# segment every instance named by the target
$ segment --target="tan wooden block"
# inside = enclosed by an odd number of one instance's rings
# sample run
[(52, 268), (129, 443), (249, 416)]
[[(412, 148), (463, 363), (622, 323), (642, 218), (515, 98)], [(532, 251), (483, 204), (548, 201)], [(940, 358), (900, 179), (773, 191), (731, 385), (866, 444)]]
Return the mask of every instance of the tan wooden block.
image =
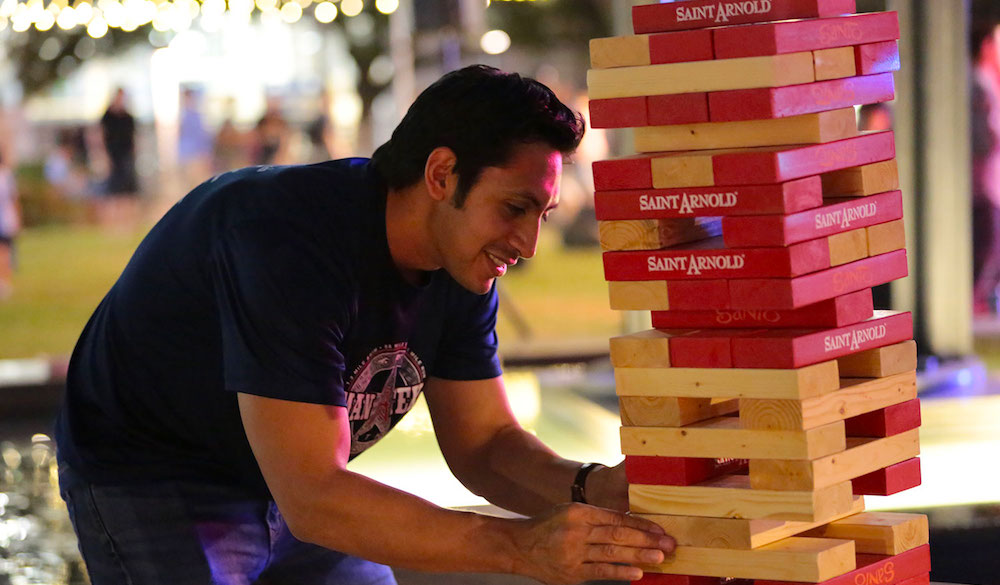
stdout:
[(739, 399), (722, 399), (645, 396), (631, 397), (621, 396), (619, 402), (622, 424), (626, 426), (659, 427), (678, 427), (709, 419), (734, 413), (739, 409)]
[(853, 505), (850, 481), (816, 490), (805, 491), (751, 490), (748, 476), (732, 475), (705, 482), (695, 486), (674, 486), (633, 484), (629, 486), (629, 510), (634, 513), (659, 514), (724, 518), (764, 518), (779, 520), (814, 522), (849, 511)]
[(611, 364), (616, 367), (670, 367), (669, 339), (679, 334), (683, 336), (691, 331), (676, 333), (664, 330), (652, 329), (626, 335), (613, 337), (609, 341)]
[(837, 359), (841, 376), (852, 378), (881, 378), (915, 370), (917, 366), (917, 350), (915, 341), (909, 340), (900, 343), (860, 352), (846, 356)]
[(786, 430), (761, 430), (740, 428), (740, 420), (735, 417), (721, 417), (678, 428), (660, 427), (640, 427), (624, 426), (620, 429), (622, 453), (628, 455), (678, 457), (797, 460), (810, 460), (841, 452), (846, 448), (846, 434), (843, 421), (838, 421), (812, 429), (792, 431)]
[(626, 220), (599, 220), (599, 239), (603, 251), (626, 250), (650, 250), (699, 241), (721, 235), (721, 223), (718, 218), (708, 217), (687, 217), (683, 218), (673, 218)]
[(678, 546), (673, 554), (663, 563), (656, 565), (639, 565), (645, 571), (689, 575), (818, 583), (849, 572), (856, 568), (855, 548), (853, 541), (847, 540), (793, 537), (749, 551)]
[(634, 129), (634, 149), (639, 152), (677, 151), (823, 143), (852, 137), (858, 134), (855, 111), (852, 107), (843, 109), (783, 118), (728, 122), (718, 122), (642, 127)]
[(795, 490), (817, 489), (847, 481), (919, 455), (919, 429), (913, 429), (893, 436), (878, 439), (864, 438), (847, 438), (848, 448), (843, 452), (810, 461), (766, 460), (751, 460), (749, 464), (751, 483), (754, 489)]
[(715, 368), (615, 368), (616, 393), (620, 396), (668, 396), (714, 398), (779, 398), (802, 399), (820, 395), (840, 389), (840, 382), (836, 361), (832, 360), (797, 369)]
[(842, 379), (842, 388), (837, 391), (804, 400), (780, 400), (740, 399), (739, 418), (742, 427), (748, 429), (775, 430), (804, 430), (839, 421), (917, 398), (916, 373), (911, 371), (878, 379)]
[(831, 266), (837, 266), (862, 259), (868, 256), (868, 244), (866, 227), (852, 230), (832, 235), (827, 238), (829, 249)]
[(883, 161), (822, 174), (821, 180), (824, 197), (866, 196), (900, 189), (899, 188), (898, 167), (895, 159)]
[(600, 99), (687, 93), (768, 87), (780, 87), (812, 82), (815, 78), (813, 55), (809, 51), (782, 55), (677, 63), (589, 70), (587, 76), (588, 92), (590, 99)]
[(714, 173), (711, 153), (700, 153), (659, 157), (651, 159), (652, 184), (655, 189), (688, 187), (711, 186), (715, 184)]
[(820, 81), (850, 77), (856, 74), (854, 47), (840, 47), (813, 51), (815, 66), (815, 80)]
[(915, 514), (884, 512), (864, 512), (834, 522), (829, 525), (812, 530), (806, 535), (821, 538), (848, 539), (855, 541), (857, 553), (885, 555), (897, 555), (925, 544), (929, 543), (929, 530), (927, 516)]
[(687, 546), (745, 550), (754, 549), (813, 529), (848, 516), (853, 516), (864, 511), (864, 496), (855, 496), (850, 510), (836, 514), (828, 518), (821, 518), (815, 522), (802, 522), (773, 520), (761, 518), (752, 519), (734, 518), (711, 518), (695, 516), (681, 516), (654, 514), (636, 514), (657, 524), (676, 540), (678, 546)]
[(591, 67), (596, 69), (618, 67), (651, 65), (648, 35), (626, 36), (591, 39), (589, 44)]
[(906, 242), (904, 220), (900, 219), (888, 222), (867, 227), (868, 255), (873, 256), (905, 248)]
[(614, 310), (670, 310), (667, 291), (668, 284), (664, 281), (608, 281), (610, 308)]

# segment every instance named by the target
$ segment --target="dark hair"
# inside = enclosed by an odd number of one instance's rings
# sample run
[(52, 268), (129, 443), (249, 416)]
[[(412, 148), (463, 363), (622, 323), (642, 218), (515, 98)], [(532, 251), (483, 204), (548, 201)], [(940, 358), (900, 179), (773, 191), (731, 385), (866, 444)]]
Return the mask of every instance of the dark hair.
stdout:
[(534, 80), (483, 65), (472, 65), (445, 75), (418, 96), (394, 131), (390, 140), (377, 149), (372, 158), (375, 167), (390, 188), (398, 189), (412, 185), (422, 178), (428, 156), (437, 147), (448, 147), (455, 153), (458, 182), (454, 205), (459, 208), (485, 167), (501, 165), (508, 161), (515, 146), (525, 143), (542, 142), (563, 153), (569, 153), (576, 149), (584, 133), (584, 119), (560, 101), (548, 87)]

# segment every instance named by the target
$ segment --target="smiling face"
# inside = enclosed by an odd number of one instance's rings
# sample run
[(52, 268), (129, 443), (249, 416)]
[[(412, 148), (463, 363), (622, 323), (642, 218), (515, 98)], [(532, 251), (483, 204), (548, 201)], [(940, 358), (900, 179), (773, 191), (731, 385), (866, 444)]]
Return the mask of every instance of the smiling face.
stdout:
[(431, 217), (431, 234), (439, 263), (462, 287), (479, 294), (485, 294), (490, 290), (494, 279), (505, 274), (509, 266), (515, 264), (519, 257), (529, 258), (534, 255), (541, 223), (558, 203), (559, 188), (563, 159), (559, 151), (539, 142), (516, 146), (509, 161), (501, 167), (486, 167), (468, 193), (461, 208), (454, 207), (455, 180), (448, 180), (450, 196), (437, 204)]

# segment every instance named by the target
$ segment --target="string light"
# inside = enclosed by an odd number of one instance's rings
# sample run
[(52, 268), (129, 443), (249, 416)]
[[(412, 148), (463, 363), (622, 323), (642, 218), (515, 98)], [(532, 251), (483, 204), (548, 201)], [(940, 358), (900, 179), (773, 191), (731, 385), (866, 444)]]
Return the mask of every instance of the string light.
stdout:
[(397, 10), (399, 6), (398, 0), (376, 0), (375, 7), (380, 13), (388, 15), (391, 14)]
[(338, 11), (337, 7), (332, 2), (324, 1), (316, 5), (314, 14), (317, 21), (324, 24), (327, 24), (333, 21), (337, 17)]
[(345, 16), (351, 17), (356, 16), (361, 13), (364, 7), (364, 3), (363, 0), (342, 0), (340, 10)]

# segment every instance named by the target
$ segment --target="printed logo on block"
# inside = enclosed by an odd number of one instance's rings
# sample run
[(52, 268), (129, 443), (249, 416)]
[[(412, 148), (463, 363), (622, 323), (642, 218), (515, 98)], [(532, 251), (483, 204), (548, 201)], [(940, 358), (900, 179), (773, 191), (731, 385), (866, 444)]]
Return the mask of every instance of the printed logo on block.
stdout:
[(693, 214), (699, 210), (707, 208), (732, 208), (738, 204), (738, 190), (733, 192), (694, 194), (685, 193), (670, 195), (642, 195), (639, 199), (640, 211), (655, 211), (676, 210), (682, 214)]
[(853, 222), (875, 216), (878, 211), (877, 202), (874, 201), (861, 206), (841, 209), (819, 214), (815, 218), (815, 228), (820, 229), (832, 227), (837, 225), (841, 228), (848, 229)]
[(427, 375), (420, 358), (403, 342), (377, 348), (371, 352), (353, 372), (347, 387), (347, 410), (352, 432), (351, 455), (357, 455), (376, 443), (412, 408), (424, 385)]
[(857, 286), (867, 286), (871, 281), (871, 269), (867, 266), (860, 266), (853, 270), (846, 272), (835, 274), (833, 280), (833, 287), (835, 292), (840, 293)]
[(889, 561), (883, 566), (874, 571), (861, 573), (857, 574), (854, 579), (855, 585), (884, 585), (895, 582), (895, 569), (893, 561)]
[(844, 348), (849, 346), (851, 351), (857, 351), (861, 344), (870, 343), (885, 338), (887, 331), (885, 324), (880, 324), (864, 329), (856, 330), (836, 335), (831, 335), (824, 337), (823, 345), (826, 352)]
[(647, 271), (652, 272), (683, 272), (688, 275), (701, 275), (704, 270), (736, 270), (741, 269), (745, 266), (746, 254), (736, 255), (697, 256), (683, 257), (647, 257)]
[(721, 325), (726, 325), (734, 323), (740, 323), (748, 321), (755, 322), (763, 322), (776, 323), (781, 320), (781, 315), (775, 310), (717, 310), (715, 312), (715, 321)]
[(677, 7), (676, 16), (677, 22), (700, 21), (713, 21), (717, 23), (728, 23), (731, 17), (746, 16), (769, 13), (772, 9), (772, 0), (745, 0), (745, 1), (723, 2), (713, 5), (688, 7), (681, 5)]
[(831, 22), (821, 27), (818, 33), (819, 41), (825, 45), (843, 41), (849, 44), (861, 44), (864, 40), (864, 33), (861, 27), (854, 21), (840, 21), (838, 22)]

